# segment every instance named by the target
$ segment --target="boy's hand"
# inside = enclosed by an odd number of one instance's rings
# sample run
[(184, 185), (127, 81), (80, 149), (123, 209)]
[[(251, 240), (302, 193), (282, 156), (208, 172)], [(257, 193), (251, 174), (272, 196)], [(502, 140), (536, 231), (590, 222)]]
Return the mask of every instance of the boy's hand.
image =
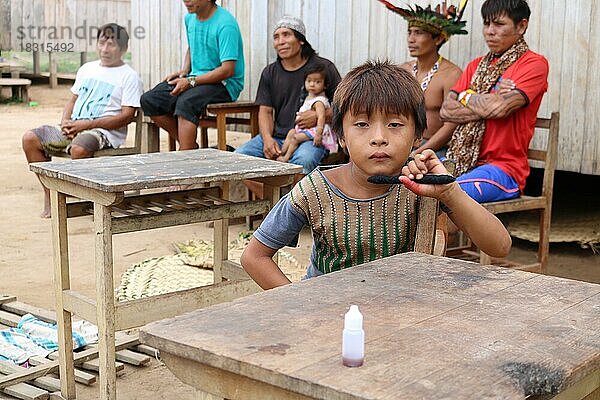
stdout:
[(421, 153), (415, 154), (414, 159), (410, 161), (407, 165), (402, 168), (402, 175), (399, 180), (410, 190), (416, 194), (429, 197), (439, 198), (444, 196), (446, 191), (450, 190), (453, 184), (438, 185), (426, 184), (421, 184), (414, 181), (414, 179), (421, 179), (426, 173), (439, 175), (448, 174), (448, 172), (436, 155), (434, 151), (430, 149), (426, 149)]

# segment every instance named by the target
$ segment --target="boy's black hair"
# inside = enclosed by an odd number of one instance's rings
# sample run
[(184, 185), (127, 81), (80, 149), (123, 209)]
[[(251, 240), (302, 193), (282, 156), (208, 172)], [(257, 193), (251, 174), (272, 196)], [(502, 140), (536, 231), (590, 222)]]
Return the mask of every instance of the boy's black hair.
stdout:
[(327, 87), (328, 83), (328, 80), (327, 71), (324, 64), (320, 63), (317, 63), (312, 66), (308, 67), (304, 74), (304, 80), (306, 81), (308, 75), (318, 73), (323, 77), (324, 82), (324, 86)]
[(344, 137), (343, 126), (344, 115), (349, 112), (353, 114), (365, 113), (371, 115), (378, 110), (385, 113), (409, 116), (413, 118), (415, 126), (415, 137), (420, 138), (427, 126), (424, 95), (420, 86), (411, 73), (387, 60), (383, 61), (369, 61), (352, 69), (342, 80), (336, 89), (333, 102), (332, 129), (340, 140)]
[(513, 21), (516, 26), (522, 19), (529, 20), (531, 12), (526, 0), (486, 0), (481, 7), (481, 14), (484, 22), (490, 21), (505, 14)]
[(102, 37), (110, 38), (114, 38), (118, 45), (121, 50), (126, 50), (128, 47), (129, 36), (125, 28), (115, 23), (109, 23), (102, 26), (98, 29), (97, 36), (97, 41)]

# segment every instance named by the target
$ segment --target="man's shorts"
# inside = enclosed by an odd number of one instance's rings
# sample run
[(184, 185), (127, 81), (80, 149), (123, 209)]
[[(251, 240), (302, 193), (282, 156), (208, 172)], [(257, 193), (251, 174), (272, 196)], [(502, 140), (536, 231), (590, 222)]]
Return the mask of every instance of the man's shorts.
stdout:
[(491, 202), (511, 199), (519, 197), (520, 193), (519, 187), (515, 180), (498, 167), (488, 164), (484, 164), (456, 178), (462, 189), (472, 198), (479, 203)]
[(176, 96), (171, 95), (170, 92), (174, 89), (175, 85), (170, 85), (166, 82), (161, 82), (152, 89), (144, 93), (140, 100), (144, 114), (148, 116), (156, 116), (169, 115), (180, 116), (196, 125), (198, 125), (201, 114), (208, 104), (227, 102), (231, 102), (232, 100), (227, 90), (223, 84), (204, 84), (193, 87)]
[(88, 130), (80, 132), (73, 140), (69, 139), (63, 135), (59, 126), (44, 125), (32, 130), (39, 140), (45, 150), (46, 156), (50, 157), (49, 152), (64, 152), (70, 155), (70, 150), (73, 145), (77, 145), (92, 153), (105, 148), (112, 148), (112, 146), (103, 132), (97, 129)]

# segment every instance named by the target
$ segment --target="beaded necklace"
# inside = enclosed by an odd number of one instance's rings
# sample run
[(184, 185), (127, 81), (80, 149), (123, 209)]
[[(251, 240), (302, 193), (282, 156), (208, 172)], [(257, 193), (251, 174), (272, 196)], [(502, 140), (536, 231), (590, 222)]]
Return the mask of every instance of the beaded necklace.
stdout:
[[(424, 93), (427, 90), (428, 86), (434, 75), (438, 70), (442, 60), (442, 56), (440, 55), (438, 59), (431, 69), (426, 75), (421, 82), (420, 85)], [(418, 69), (416, 61), (412, 69), (413, 75), (416, 79), (417, 75)]]

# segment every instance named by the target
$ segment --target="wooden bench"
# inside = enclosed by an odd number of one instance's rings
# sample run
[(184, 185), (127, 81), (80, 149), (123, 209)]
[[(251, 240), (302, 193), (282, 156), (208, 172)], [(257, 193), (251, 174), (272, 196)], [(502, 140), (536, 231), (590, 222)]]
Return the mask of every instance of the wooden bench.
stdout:
[[(217, 148), (221, 150), (226, 150), (226, 125), (233, 124), (246, 125), (250, 127), (250, 133), (252, 137), (258, 135), (258, 116), (259, 106), (253, 102), (249, 101), (239, 101), (233, 102), (209, 104), (203, 112), (199, 123), (200, 133), (200, 148), (208, 148), (208, 128), (216, 128), (217, 132)], [(159, 127), (151, 121), (150, 117), (145, 117), (144, 122), (147, 126), (148, 136), (159, 138)], [(173, 152), (176, 148), (175, 141), (169, 136), (169, 150)], [(248, 117), (241, 117), (237, 114), (248, 114)]]
[[(134, 133), (134, 140), (131, 146), (126, 145), (116, 148), (110, 148), (98, 150), (94, 153), (94, 157), (113, 156), (117, 156), (137, 154), (157, 152), (159, 151), (158, 140), (154, 134), (149, 134), (150, 132), (144, 130), (143, 118), (144, 118), (141, 108), (137, 108), (136, 111), (135, 119), (133, 123), (135, 128)], [(68, 158), (71, 156), (63, 151), (48, 151), (51, 156)]]
[(29, 97), (28, 92), (31, 82), (29, 79), (20, 79), (4, 78), (0, 78), (0, 92), (3, 87), (11, 87), (12, 91), (12, 99), (20, 98), (25, 103), (29, 102)]

